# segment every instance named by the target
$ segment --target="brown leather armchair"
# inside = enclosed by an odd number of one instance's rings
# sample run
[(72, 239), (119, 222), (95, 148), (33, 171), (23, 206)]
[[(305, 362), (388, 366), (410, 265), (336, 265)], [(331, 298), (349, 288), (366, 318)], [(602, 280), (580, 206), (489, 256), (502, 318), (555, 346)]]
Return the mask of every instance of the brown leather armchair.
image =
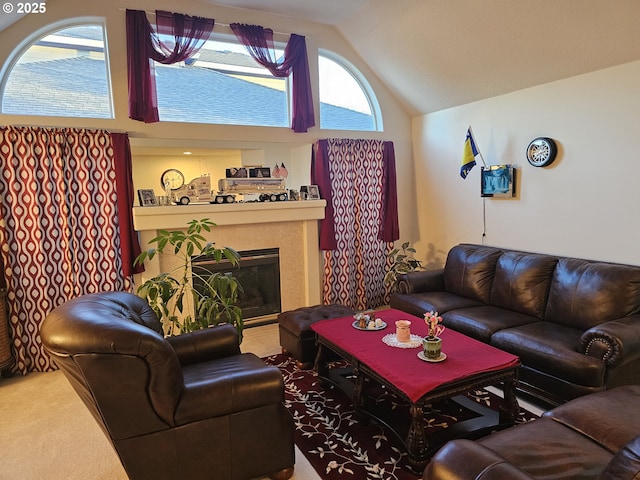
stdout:
[(236, 329), (229, 324), (164, 339), (160, 321), (144, 300), (132, 294), (121, 292), (106, 292), (82, 296), (57, 307), (44, 321), (41, 330), (43, 344), (93, 415), (114, 447), (130, 479), (187, 479), (244, 480), (265, 475), (280, 480), (292, 477), (294, 463), (293, 420), (283, 406), (284, 388), (282, 376), (277, 368), (265, 365), (257, 356), (247, 353), (241, 355)]

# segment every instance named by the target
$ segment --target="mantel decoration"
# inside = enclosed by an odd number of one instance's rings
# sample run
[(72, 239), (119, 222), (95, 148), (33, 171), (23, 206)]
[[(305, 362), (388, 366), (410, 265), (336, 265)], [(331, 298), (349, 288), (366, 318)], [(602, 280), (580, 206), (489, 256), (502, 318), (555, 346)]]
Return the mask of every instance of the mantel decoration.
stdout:
[(442, 342), (440, 335), (445, 331), (445, 326), (441, 324), (443, 318), (436, 312), (431, 311), (424, 314), (424, 318), (428, 328), (428, 336), (423, 339), (423, 348), (425, 357), (429, 360), (436, 361), (442, 358)]
[[(224, 257), (236, 268), (240, 263), (240, 253), (229, 247), (217, 248), (214, 242), (207, 242), (202, 232), (209, 232), (217, 224), (206, 219), (188, 221), (186, 232), (182, 230), (173, 231), (159, 230), (157, 236), (147, 243), (157, 245), (141, 253), (135, 260), (135, 264), (141, 264), (147, 259), (151, 260), (156, 254), (173, 255), (181, 259), (181, 265), (169, 272), (162, 273), (144, 282), (137, 290), (138, 295), (145, 299), (161, 320), (167, 336), (203, 329), (223, 323), (232, 323), (236, 328), (242, 341), (243, 322), (242, 311), (236, 304), (242, 288), (238, 281), (231, 272), (196, 272), (191, 270), (191, 256), (209, 256), (219, 263)], [(196, 277), (202, 284), (202, 291), (195, 289), (192, 281)]]

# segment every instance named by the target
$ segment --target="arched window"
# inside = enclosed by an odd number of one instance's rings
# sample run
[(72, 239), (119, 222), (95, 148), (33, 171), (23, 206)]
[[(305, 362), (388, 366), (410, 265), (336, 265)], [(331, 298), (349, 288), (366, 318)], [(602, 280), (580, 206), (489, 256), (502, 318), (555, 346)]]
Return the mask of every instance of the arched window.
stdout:
[(320, 127), (324, 129), (347, 130), (383, 131), (380, 109), (373, 91), (362, 74), (344, 59), (331, 52), (321, 51), (318, 58), (320, 105)]
[(42, 32), (15, 53), (14, 59), (2, 73), (0, 88), (2, 97), (1, 111), (4, 114), (96, 118), (113, 118), (112, 98), (105, 40), (104, 26), (100, 23), (77, 24), (62, 28), (58, 25), (43, 35)]

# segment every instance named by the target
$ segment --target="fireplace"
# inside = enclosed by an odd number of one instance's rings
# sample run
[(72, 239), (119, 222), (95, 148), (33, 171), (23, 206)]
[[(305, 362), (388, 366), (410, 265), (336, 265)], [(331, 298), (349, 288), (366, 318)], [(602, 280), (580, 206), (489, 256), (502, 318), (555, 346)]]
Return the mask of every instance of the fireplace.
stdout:
[[(147, 245), (162, 230), (186, 230), (185, 225), (194, 219), (209, 218), (218, 225), (210, 232), (202, 232), (206, 242), (213, 242), (219, 246), (230, 246), (239, 251), (258, 249), (278, 248), (279, 262), (281, 312), (322, 303), (322, 255), (318, 248), (319, 220), (323, 218), (326, 205), (326, 200), (307, 200), (282, 202), (249, 202), (229, 204), (197, 204), (186, 206), (133, 207), (134, 227), (140, 234), (141, 245)], [(134, 276), (136, 285), (164, 272), (169, 272), (181, 266), (179, 259), (170, 255), (157, 255), (152, 259), (145, 260), (145, 272)]]
[[(238, 251), (242, 258), (238, 267), (232, 266), (228, 260), (224, 259), (219, 263), (211, 257), (192, 257), (192, 270), (205, 273), (230, 272), (237, 278), (243, 289), (237, 304), (242, 310), (243, 318), (248, 326), (275, 321), (275, 315), (281, 312), (280, 273), (279, 248), (269, 248), (265, 249)], [(196, 291), (203, 283), (196, 276), (193, 281)]]

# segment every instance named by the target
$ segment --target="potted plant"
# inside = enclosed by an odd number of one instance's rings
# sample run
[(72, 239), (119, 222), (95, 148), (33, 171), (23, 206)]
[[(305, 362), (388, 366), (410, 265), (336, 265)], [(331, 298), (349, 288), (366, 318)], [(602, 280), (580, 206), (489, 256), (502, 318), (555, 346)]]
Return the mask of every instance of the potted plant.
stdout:
[(442, 323), (442, 317), (436, 312), (431, 311), (424, 314), (424, 319), (428, 329), (428, 335), (423, 340), (423, 349), (426, 359), (432, 361), (438, 361), (442, 359), (442, 341), (440, 337), (446, 328)]
[(416, 251), (413, 247), (410, 247), (410, 242), (404, 242), (400, 249), (395, 248), (386, 256), (391, 262), (390, 268), (384, 276), (384, 283), (392, 288), (396, 283), (398, 275), (411, 272), (422, 268), (421, 262), (413, 257)]
[[(161, 320), (167, 335), (173, 335), (206, 328), (222, 323), (232, 323), (236, 328), (242, 341), (243, 322), (242, 311), (236, 304), (242, 287), (232, 273), (200, 271), (191, 271), (191, 260), (192, 256), (210, 256), (218, 262), (225, 258), (234, 266), (239, 266), (240, 256), (237, 251), (229, 247), (217, 248), (214, 242), (207, 242), (202, 232), (209, 232), (217, 224), (206, 219), (188, 221), (186, 232), (181, 230), (173, 231), (159, 230), (157, 236), (148, 242), (156, 246), (143, 252), (135, 259), (135, 264), (141, 264), (147, 259), (152, 260), (157, 254), (174, 255), (180, 259), (180, 266), (145, 281), (137, 290), (138, 295), (145, 299)], [(198, 290), (194, 288), (193, 281), (196, 277), (203, 286)]]

